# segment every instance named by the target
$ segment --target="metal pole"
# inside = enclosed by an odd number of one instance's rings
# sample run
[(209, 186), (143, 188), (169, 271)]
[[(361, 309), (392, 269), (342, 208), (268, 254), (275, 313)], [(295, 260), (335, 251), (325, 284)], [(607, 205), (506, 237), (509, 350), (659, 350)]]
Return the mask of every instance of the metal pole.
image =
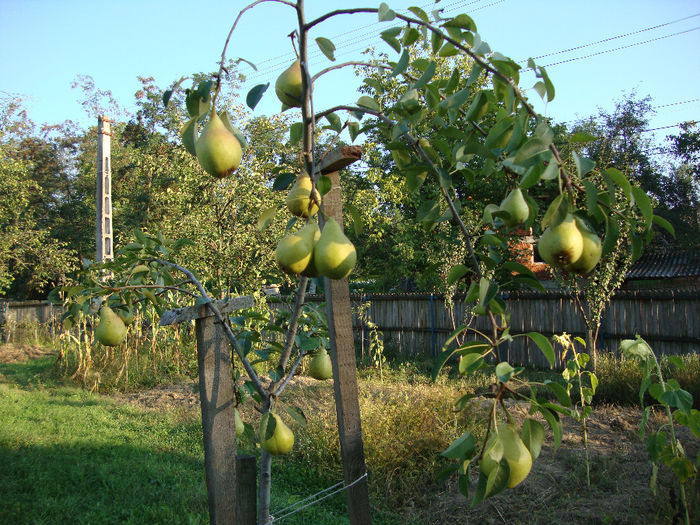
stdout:
[(96, 262), (113, 258), (112, 208), (111, 189), (111, 127), (111, 121), (106, 115), (98, 116), (97, 174), (96, 183)]

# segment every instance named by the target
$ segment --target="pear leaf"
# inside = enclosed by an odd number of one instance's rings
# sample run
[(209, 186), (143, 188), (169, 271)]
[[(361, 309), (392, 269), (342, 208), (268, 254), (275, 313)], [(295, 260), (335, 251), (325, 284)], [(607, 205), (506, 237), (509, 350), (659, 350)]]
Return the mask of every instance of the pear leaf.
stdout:
[(347, 202), (344, 206), (347, 211), (349, 212), (352, 219), (354, 235), (358, 236), (362, 233), (363, 223), (361, 215), (358, 209), (354, 206), (348, 203)]
[(395, 19), (396, 13), (385, 3), (381, 3), (378, 9), (378, 21), (381, 22), (390, 21)]
[(281, 191), (287, 189), (296, 179), (296, 174), (287, 172), (278, 175), (273, 182), (272, 191)]
[(545, 436), (545, 430), (543, 425), (539, 422), (531, 418), (527, 418), (523, 424), (521, 434), (521, 439), (530, 452), (534, 461), (540, 455), (541, 449)]
[(469, 270), (465, 265), (460, 264), (453, 266), (450, 270), (448, 274), (447, 281), (448, 286), (450, 286), (467, 274)]
[(330, 190), (332, 186), (330, 179), (327, 176), (323, 175), (318, 178), (316, 185), (317, 189), (321, 195), (326, 195)]
[(255, 108), (268, 88), (270, 83), (255, 85), (248, 93), (246, 97), (246, 103), (251, 109)]
[(553, 366), (555, 361), (555, 355), (554, 350), (550, 342), (546, 337), (541, 334), (537, 332), (529, 332), (525, 334), (540, 348), (540, 349), (551, 366)]
[(303, 132), (303, 126), (301, 122), (296, 122), (290, 126), (290, 143), (295, 144), (301, 140)]
[(262, 232), (265, 229), (271, 224), (278, 209), (276, 205), (265, 209), (260, 215), (257, 221), (257, 229)]
[(327, 58), (332, 61), (335, 61), (334, 52), (336, 48), (332, 41), (326, 38), (322, 37), (316, 38), (316, 42), (320, 49)]

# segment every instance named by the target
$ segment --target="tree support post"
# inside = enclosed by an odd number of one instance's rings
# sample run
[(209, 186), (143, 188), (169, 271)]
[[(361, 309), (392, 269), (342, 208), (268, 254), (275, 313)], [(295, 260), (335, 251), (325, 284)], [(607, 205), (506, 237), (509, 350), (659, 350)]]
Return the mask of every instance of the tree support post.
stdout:
[[(159, 322), (161, 326), (171, 325), (186, 321), (195, 320), (199, 375), (199, 381), (209, 513), (211, 525), (233, 525), (247, 523), (237, 519), (237, 495), (244, 491), (239, 490), (236, 481), (236, 462), (237, 456), (234, 412), (235, 406), (230, 357), (230, 345), (223, 328), (216, 320), (207, 304), (166, 311)], [(236, 310), (254, 306), (254, 298), (250, 296), (242, 296), (226, 301), (215, 301), (214, 304), (222, 314)]]
[[(355, 354), (348, 280), (332, 280), (324, 278), (328, 324), (330, 340), (334, 381), (334, 393), (343, 465), (349, 516), (351, 525), (371, 525), (371, 519), (359, 406)], [(342, 195), (338, 171), (361, 158), (361, 148), (357, 146), (345, 146), (332, 151), (319, 162), (318, 170), (331, 180), (331, 190), (323, 197), (323, 211), (343, 228)]]

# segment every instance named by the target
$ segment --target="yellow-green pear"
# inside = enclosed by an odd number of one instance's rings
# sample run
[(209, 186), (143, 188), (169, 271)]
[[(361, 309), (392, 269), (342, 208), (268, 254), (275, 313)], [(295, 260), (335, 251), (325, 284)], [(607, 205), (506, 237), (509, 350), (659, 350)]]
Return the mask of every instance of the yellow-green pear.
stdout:
[(563, 267), (577, 260), (581, 255), (583, 251), (583, 238), (577, 226), (572, 214), (568, 214), (564, 221), (553, 227), (548, 227), (542, 234), (538, 242), (538, 250), (540, 255), (543, 260), (552, 266), (557, 267)]
[(505, 458), (508, 464), (510, 471), (507, 487), (512, 488), (518, 485), (528, 476), (532, 466), (532, 456), (520, 437), (515, 426), (511, 424), (506, 424), (498, 430), (498, 432), (490, 438), (486, 445), (482, 459), (480, 463), (480, 469), (487, 477), (493, 469), (497, 467), (502, 457)]
[(299, 58), (280, 75), (276, 81), (275, 88), (276, 93), (280, 101), (287, 107), (301, 107), (302, 91), (302, 74)]
[(243, 422), (237, 409), (238, 408), (234, 408), (234, 416), (235, 432), (238, 437), (242, 436), (245, 430), (245, 427)]
[(313, 254), (314, 242), (318, 229), (318, 225), (314, 222), (306, 225), (299, 230), (288, 235), (279, 241), (275, 253), (275, 257), (278, 264), (285, 272), (292, 274), (299, 274), (306, 269), (310, 262)]
[(286, 204), (289, 210), (294, 216), (307, 218), (310, 215), (315, 215), (318, 210), (318, 203), (322, 200), (319, 193), (315, 188), (314, 191), (315, 200), (311, 198), (312, 181), (309, 175), (305, 173), (301, 173), (297, 178), (294, 184), (287, 195), (286, 200)]
[(596, 266), (600, 259), (602, 252), (602, 245), (601, 240), (597, 234), (589, 229), (583, 222), (576, 218), (576, 223), (583, 240), (583, 249), (580, 257), (570, 264), (564, 267), (569, 271), (580, 275), (588, 274)]
[(277, 414), (273, 412), (268, 412), (262, 416), (259, 427), (259, 437), (262, 448), (271, 455), (280, 455), (289, 453), (293, 447), (294, 441), (294, 435)]
[(356, 262), (356, 251), (354, 246), (350, 240), (346, 237), (337, 221), (329, 217), (326, 221), (319, 240), (314, 249), (314, 261), (316, 268), (320, 274), (331, 279), (342, 279), (348, 276), (352, 271)]
[(505, 225), (509, 227), (514, 227), (524, 222), (528, 219), (530, 210), (521, 189), (518, 187), (511, 191), (501, 203), (499, 209), (505, 211), (509, 214), (509, 218), (502, 218)]
[(100, 310), (100, 319), (95, 331), (95, 337), (100, 343), (106, 346), (117, 346), (125, 340), (127, 329), (124, 323), (114, 311), (109, 306), (103, 305)]
[(301, 275), (312, 278), (318, 277), (319, 273), (316, 267), (313, 255), (313, 250), (318, 242), (320, 238), (321, 234), (320, 228), (318, 228), (318, 225), (315, 220), (311, 219), (309, 222), (310, 228), (314, 230), (313, 241), (312, 255), (309, 262), (307, 266), (301, 273)]
[(203, 169), (208, 173), (218, 178), (222, 178), (231, 174), (239, 167), (242, 153), (241, 146), (238, 140), (228, 129), (216, 112), (212, 111), (210, 117), (195, 144), (196, 156)]
[(332, 364), (331, 359), (325, 348), (321, 348), (314, 353), (309, 365), (309, 376), (318, 380), (326, 380), (332, 378)]

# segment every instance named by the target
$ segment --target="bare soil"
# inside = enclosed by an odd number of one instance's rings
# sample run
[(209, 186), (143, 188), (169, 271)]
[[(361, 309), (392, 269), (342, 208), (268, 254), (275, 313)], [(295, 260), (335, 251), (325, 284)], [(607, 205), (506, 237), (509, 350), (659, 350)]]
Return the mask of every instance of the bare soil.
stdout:
[[(561, 523), (584, 524), (620, 524), (683, 523), (675, 509), (680, 508), (679, 497), (672, 475), (667, 469), (660, 469), (656, 495), (650, 488), (652, 468), (645, 445), (638, 432), (642, 411), (637, 407), (597, 406), (587, 422), (591, 488), (586, 485), (586, 466), (581, 427), (574, 419), (565, 420), (562, 443), (557, 451), (553, 451), (551, 432), (547, 438), (546, 443), (528, 478), (516, 488), (501, 493), (477, 506), (471, 506), (452, 481), (443, 485), (430, 497), (428, 508), (413, 508), (397, 509), (409, 518), (418, 516), (421, 523), (435, 525), (454, 522), (457, 515), (460, 523), (499, 524), (540, 524)], [(195, 410), (199, 405), (199, 393), (196, 381), (134, 392), (110, 394), (114, 400), (153, 410), (176, 409)], [(0, 344), (0, 363), (14, 363), (51, 355), (50, 351), (37, 346)], [(700, 449), (700, 441), (683, 427), (677, 432), (688, 457), (694, 459)], [(511, 400), (509, 410), (518, 420), (527, 417), (527, 407)], [(650, 425), (658, 427), (664, 424), (665, 413), (657, 412), (650, 419)], [(698, 498), (700, 486), (688, 487), (689, 496), (695, 490)], [(690, 522), (700, 524), (697, 508)], [(303, 383), (309, 378), (295, 377), (292, 383)]]

